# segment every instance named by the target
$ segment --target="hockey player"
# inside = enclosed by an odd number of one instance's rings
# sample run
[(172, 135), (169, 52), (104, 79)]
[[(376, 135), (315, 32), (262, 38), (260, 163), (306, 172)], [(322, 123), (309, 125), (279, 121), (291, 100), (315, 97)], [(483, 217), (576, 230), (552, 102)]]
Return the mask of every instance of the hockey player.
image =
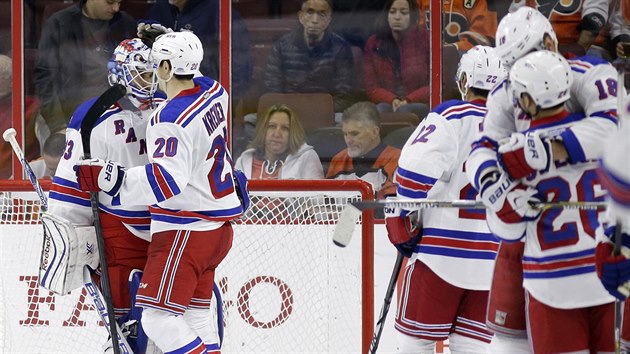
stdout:
[[(150, 50), (139, 38), (123, 40), (116, 48), (108, 65), (110, 84), (121, 84), (127, 87), (129, 93), (103, 113), (91, 132), (90, 138), (91, 156), (104, 159), (115, 159), (129, 166), (145, 165), (148, 161), (145, 135), (146, 125), (151, 114), (163, 98), (153, 97), (157, 87), (148, 61)], [(128, 281), (133, 270), (142, 270), (146, 262), (149, 237), (150, 215), (147, 206), (120, 206), (110, 195), (99, 193), (100, 216), (105, 244), (105, 252), (109, 270), (112, 293), (112, 300), (116, 315), (123, 329), (139, 318), (130, 318), (131, 301)], [(56, 171), (50, 193), (49, 212), (59, 222), (80, 226), (94, 224), (89, 193), (80, 191), (74, 166), (83, 156), (83, 147), (80, 128), (85, 115), (97, 98), (87, 101), (78, 107), (71, 119), (66, 134), (66, 148)], [(134, 351), (143, 352), (143, 347), (135, 347)], [(132, 338), (127, 338), (133, 347)], [(82, 265), (78, 265), (79, 273), (82, 269)]]
[[(614, 298), (608, 294), (597, 277), (595, 270), (595, 238), (603, 233), (599, 212), (573, 209), (542, 209), (533, 205), (539, 202), (586, 202), (603, 200), (605, 193), (596, 175), (597, 162), (592, 160), (569, 161), (570, 157), (563, 161), (550, 163), (517, 182), (507, 193), (499, 210), (487, 210), (488, 225), (493, 233), (504, 240), (515, 241), (524, 237), (525, 245), (523, 260), (523, 270), (529, 340), (535, 353), (610, 352), (614, 351)], [(519, 147), (524, 140), (529, 148), (542, 138), (560, 139), (571, 134), (570, 129), (588, 118), (582, 113), (569, 113), (563, 105), (571, 96), (572, 68), (560, 54), (548, 51), (537, 51), (518, 60), (510, 70), (508, 88), (522, 112), (530, 118), (529, 130), (512, 134), (507, 142), (502, 143), (498, 150), (506, 161), (519, 154)]]
[[(475, 143), (466, 164), (469, 181), (479, 192), (480, 198), (490, 210), (497, 211), (501, 209), (507, 193), (516, 183), (513, 179), (519, 179), (545, 167), (553, 161), (563, 161), (573, 164), (599, 158), (602, 153), (602, 140), (617, 130), (616, 108), (617, 76), (615, 69), (608, 63), (596, 58), (582, 57), (569, 61), (573, 74), (570, 97), (565, 103), (568, 111), (584, 111), (588, 118), (578, 121), (553, 140), (539, 137), (534, 143), (535, 151), (540, 158), (536, 160), (528, 160), (522, 155), (511, 155), (517, 157), (499, 164), (497, 150), (500, 141), (515, 132), (528, 130), (531, 120), (514, 102), (505, 79), (488, 96), (487, 111), (481, 136)], [(491, 292), (488, 317), (494, 331), (522, 338), (526, 335), (523, 308), (524, 302), (521, 277), (522, 245), (516, 244), (502, 244), (497, 259), (505, 265), (497, 269), (503, 273), (495, 273), (494, 278), (514, 280), (511, 284), (503, 283), (501, 292)], [(556, 51), (558, 43), (550, 22), (538, 11), (529, 7), (523, 7), (501, 19), (497, 31), (497, 52), (508, 66), (529, 52), (544, 49)], [(527, 341), (521, 338), (507, 347), (522, 346)], [(523, 153), (522, 144), (513, 147)], [(502, 308), (494, 306), (493, 301)]]
[[(435, 341), (448, 339), (451, 353), (486, 353), (492, 334), (485, 327), (485, 311), (498, 242), (487, 228), (484, 211), (448, 208), (436, 208), (420, 210), (386, 210), (386, 224), (390, 241), (410, 259), (405, 271), (395, 326), (398, 331), (398, 349), (404, 353), (433, 353)], [(475, 199), (476, 193), (466, 178), (464, 163), (486, 111), (485, 102), (489, 90), (507, 74), (493, 48), (477, 45), (461, 57), (457, 74), (457, 83), (463, 100), (450, 100), (436, 107), (417, 128), (403, 147), (395, 177), (397, 195), (405, 198), (446, 200), (463, 199)], [(421, 221), (415, 220), (417, 214), (421, 214)]]
[[(603, 185), (609, 193), (609, 210), (608, 219), (609, 223), (605, 233), (606, 237), (600, 238), (596, 250), (596, 269), (602, 283), (609, 293), (620, 300), (625, 300), (624, 313), (624, 323), (622, 327), (621, 350), (630, 352), (630, 325), (625, 325), (630, 317), (630, 308), (628, 297), (630, 293), (630, 254), (628, 250), (630, 246), (630, 159), (627, 154), (630, 149), (630, 102), (626, 102), (624, 109), (620, 114), (620, 129), (618, 134), (609, 140), (599, 170)], [(618, 237), (621, 237), (621, 246), (620, 254), (616, 254), (614, 249), (616, 230), (620, 225), (622, 229)]]
[[(202, 43), (193, 32), (176, 32), (160, 35), (152, 46), (151, 59), (156, 77), (168, 100), (154, 112), (147, 127), (148, 164), (126, 169), (117, 161), (91, 160), (81, 162), (78, 168), (80, 187), (85, 190), (101, 190), (123, 205), (148, 205), (151, 213), (151, 241), (148, 251), (148, 258), (136, 300), (137, 305), (143, 307), (142, 324), (147, 334), (163, 352), (186, 353), (218, 352), (220, 346), (212, 339), (213, 330), (208, 313), (212, 294), (215, 269), (228, 253), (232, 243), (232, 228), (229, 221), (241, 215), (249, 203), (244, 175), (232, 169), (231, 156), (226, 144), (228, 108), (228, 93), (218, 82), (206, 77), (193, 78), (197, 72), (203, 57)], [(233, 177), (240, 178), (239, 183), (234, 182)]]

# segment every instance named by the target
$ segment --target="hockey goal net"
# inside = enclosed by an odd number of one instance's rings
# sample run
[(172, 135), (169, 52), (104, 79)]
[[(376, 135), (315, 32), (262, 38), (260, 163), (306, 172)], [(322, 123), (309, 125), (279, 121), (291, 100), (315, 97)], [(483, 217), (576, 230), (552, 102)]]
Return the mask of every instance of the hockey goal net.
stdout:
[[(235, 222), (233, 247), (217, 272), (216, 283), (221, 290), (224, 328), (223, 353), (293, 353), (306, 352), (365, 353), (368, 349), (373, 329), (373, 217), (371, 212), (364, 212), (348, 248), (336, 247), (332, 241), (333, 230), (343, 206), (350, 201), (370, 198), (371, 190), (366, 183), (358, 181), (285, 181), (250, 181), (252, 207), (245, 216)], [(0, 352), (61, 352), (100, 353), (108, 334), (99, 319), (86, 292), (79, 288), (68, 295), (60, 296), (36, 286), (42, 239), (38, 198), (27, 181), (0, 181)]]

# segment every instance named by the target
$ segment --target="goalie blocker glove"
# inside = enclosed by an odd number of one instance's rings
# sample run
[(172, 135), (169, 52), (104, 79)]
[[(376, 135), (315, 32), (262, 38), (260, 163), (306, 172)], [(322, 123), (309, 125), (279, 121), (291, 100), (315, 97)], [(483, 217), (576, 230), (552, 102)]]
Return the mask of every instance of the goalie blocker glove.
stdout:
[(542, 137), (539, 131), (524, 133), (513, 133), (510, 137), (508, 142), (500, 145), (498, 150), (500, 163), (506, 172), (514, 179), (520, 179), (528, 176), (538, 171), (547, 171), (553, 159), (552, 158), (550, 142)]
[[(415, 246), (421, 241), (422, 231), (419, 218), (419, 213), (417, 210), (412, 212), (399, 208), (384, 206), (385, 221), (388, 237), (390, 241), (402, 255), (408, 258), (412, 256)], [(391, 199), (387, 198), (389, 200), (395, 200), (395, 198)]]
[(113, 161), (106, 161), (99, 159), (80, 160), (76, 167), (78, 184), (80, 189), (84, 191), (95, 192), (102, 191), (113, 197), (118, 195), (125, 178), (125, 169), (120, 165)]

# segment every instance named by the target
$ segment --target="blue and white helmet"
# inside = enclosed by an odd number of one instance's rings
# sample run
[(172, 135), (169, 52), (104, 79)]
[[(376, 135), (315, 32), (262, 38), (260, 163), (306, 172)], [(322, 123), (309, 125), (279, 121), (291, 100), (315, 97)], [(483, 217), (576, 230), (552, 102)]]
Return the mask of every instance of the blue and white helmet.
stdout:
[(128, 88), (132, 96), (142, 102), (152, 99), (154, 94), (157, 89), (157, 81), (149, 62), (150, 48), (143, 43), (141, 39), (137, 38), (123, 40), (116, 48), (108, 64), (109, 75), (108, 78), (110, 85), (121, 84)]

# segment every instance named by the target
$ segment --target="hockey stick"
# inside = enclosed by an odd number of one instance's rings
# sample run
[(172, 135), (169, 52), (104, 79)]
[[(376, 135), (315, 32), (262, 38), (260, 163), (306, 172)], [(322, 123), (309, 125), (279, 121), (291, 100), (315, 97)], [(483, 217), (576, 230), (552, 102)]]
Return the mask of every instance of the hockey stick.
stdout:
[[(32, 185), (40, 200), (42, 209), (46, 211), (48, 207), (47, 198), (42, 189), (34, 173), (25, 159), (22, 151), (15, 138), (17, 132), (12, 128), (8, 128), (3, 134), (4, 140), (10, 143), (16, 155), (22, 164), (27, 175)], [(84, 283), (89, 294), (92, 298), (95, 305), (96, 306), (102, 321), (107, 324), (109, 323), (108, 313), (106, 311), (102, 311), (104, 301), (100, 292), (93, 290), (94, 286), (90, 277), (85, 277), (85, 270), (84, 273)], [(124, 346), (124, 353), (134, 353), (127, 348), (130, 348), (123, 336), (123, 341), (118, 343)], [(120, 330), (118, 330), (118, 337), (121, 335)], [(91, 289), (88, 284), (93, 284)]]
[[(394, 208), (417, 209), (434, 208), (453, 208), (476, 209), (486, 209), (482, 202), (474, 200), (456, 200), (450, 201), (430, 200), (398, 199), (396, 200), (360, 201), (347, 204), (340, 215), (333, 234), (333, 242), (340, 247), (344, 247), (348, 245), (352, 237), (354, 228), (363, 210), (367, 209), (383, 207)], [(552, 208), (588, 210), (601, 210), (606, 208), (607, 204), (604, 202), (546, 202), (533, 205), (531, 206), (544, 210)]]
[(369, 354), (376, 353), (387, 316), (399, 274), (404, 260), (404, 256), (398, 251), (396, 260), (394, 266), (386, 292), (384, 300), (379, 317), (377, 321), (371, 344), (369, 350)]
[[(621, 328), (622, 324), (623, 302), (615, 297), (614, 312), (614, 321), (615, 331), (614, 335), (615, 341), (615, 354), (621, 354)], [(625, 76), (624, 64), (622, 60), (621, 65), (617, 66), (617, 112), (619, 118), (624, 107)], [(613, 255), (620, 255), (622, 244), (622, 225), (618, 220), (615, 227), (614, 242), (614, 246)], [(619, 291), (626, 288), (620, 287)]]
[[(107, 315), (108, 319), (106, 323), (113, 345), (114, 354), (121, 354), (123, 351), (128, 353), (129, 346), (123, 348), (124, 343), (118, 339), (123, 337), (121, 331), (116, 322), (111, 293), (111, 285), (105, 253), (105, 248), (104, 237), (102, 231), (99, 210), (98, 192), (90, 192), (90, 198), (99, 251), (99, 257), (101, 272), (101, 283), (103, 298), (105, 304), (106, 312), (102, 315)], [(121, 85), (114, 85), (97, 98), (85, 115), (81, 123), (81, 135), (83, 147), (83, 159), (91, 159), (90, 142), (91, 132), (96, 122), (104, 112), (126, 94), (126, 88)], [(97, 304), (97, 299), (93, 298), (97, 307), (103, 304)]]
[(48, 209), (47, 198), (42, 189), (37, 179), (37, 178), (29, 164), (25, 158), (22, 150), (18, 144), (16, 137), (17, 131), (13, 128), (8, 128), (3, 134), (4, 140), (8, 142), (11, 146), (15, 154), (22, 165), (26, 174), (29, 179), (39, 198), (41, 204), (41, 208), (45, 211)]
[[(83, 277), (84, 285), (88, 293), (93, 300), (95, 306), (97, 311), (105, 325), (108, 328), (112, 327), (111, 319), (112, 317), (108, 311), (108, 307), (103, 299), (103, 295), (95, 285), (91, 277), (91, 270), (86, 264), (83, 269)], [(127, 353), (134, 354), (118, 326), (116, 322), (113, 323), (116, 328), (116, 341), (112, 335), (113, 348), (114, 352), (118, 351), (120, 353)]]

